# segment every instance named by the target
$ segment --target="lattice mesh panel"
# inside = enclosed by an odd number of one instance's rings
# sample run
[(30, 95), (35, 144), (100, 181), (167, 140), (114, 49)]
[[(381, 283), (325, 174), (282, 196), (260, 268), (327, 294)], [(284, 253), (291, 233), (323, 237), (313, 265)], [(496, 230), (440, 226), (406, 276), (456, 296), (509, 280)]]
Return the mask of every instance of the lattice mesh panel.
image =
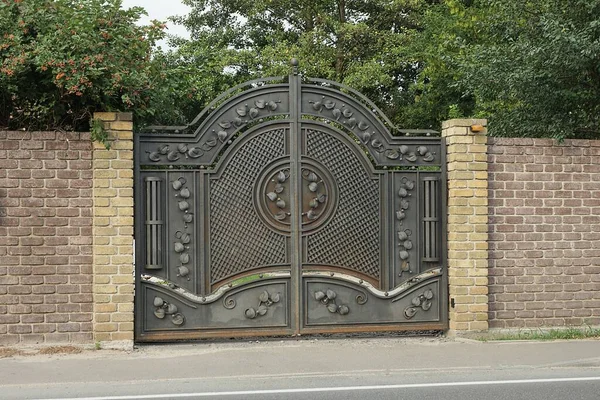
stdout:
[(321, 162), (332, 174), (339, 188), (339, 202), (335, 215), (324, 228), (308, 238), (308, 263), (335, 265), (355, 270), (375, 278), (380, 277), (380, 256), (379, 240), (380, 222), (379, 185), (377, 181), (370, 178), (356, 154), (340, 141), (327, 134), (307, 129), (307, 152), (309, 156)]
[(265, 265), (284, 263), (286, 257), (285, 237), (267, 228), (257, 215), (252, 199), (254, 185), (258, 175), (268, 163), (274, 159), (285, 155), (284, 138), (284, 130), (280, 129), (263, 133), (250, 140), (239, 149), (227, 165), (220, 179), (212, 181), (210, 199), (211, 269), (211, 284), (224, 278)]

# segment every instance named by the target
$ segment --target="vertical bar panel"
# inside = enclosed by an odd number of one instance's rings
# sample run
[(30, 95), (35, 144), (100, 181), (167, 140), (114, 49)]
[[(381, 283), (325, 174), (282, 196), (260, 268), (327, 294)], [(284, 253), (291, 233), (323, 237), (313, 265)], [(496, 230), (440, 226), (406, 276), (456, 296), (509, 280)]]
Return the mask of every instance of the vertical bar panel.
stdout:
[(423, 245), (424, 249), (423, 254), (423, 262), (438, 262), (439, 260), (438, 242), (439, 232), (437, 198), (440, 194), (438, 184), (439, 179), (436, 177), (428, 176), (423, 178), (424, 190), (424, 203), (423, 226), (424, 230), (423, 239)]
[(146, 259), (145, 268), (153, 270), (162, 269), (162, 255), (161, 242), (162, 226), (163, 222), (162, 217), (162, 211), (160, 206), (161, 184), (160, 178), (154, 177), (146, 177), (144, 180), (146, 187), (146, 250)]
[[(145, 198), (146, 202), (146, 216), (145, 220), (146, 232), (146, 241), (151, 237), (151, 226), (148, 222), (151, 218), (150, 219), (151, 213), (151, 203), (149, 200), (151, 197), (151, 189), (149, 183), (145, 181), (146, 190), (146, 194)], [(148, 264), (151, 259), (151, 246), (148, 246), (146, 242), (146, 264)]]

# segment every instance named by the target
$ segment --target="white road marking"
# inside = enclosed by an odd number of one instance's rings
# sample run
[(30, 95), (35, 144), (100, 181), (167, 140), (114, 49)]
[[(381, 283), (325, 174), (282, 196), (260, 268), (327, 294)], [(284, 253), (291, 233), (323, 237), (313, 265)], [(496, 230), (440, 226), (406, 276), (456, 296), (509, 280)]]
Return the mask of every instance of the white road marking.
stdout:
[[(239, 396), (281, 394), (350, 391), (385, 390), (394, 389), (425, 388), (465, 386), (501, 385), (512, 384), (545, 383), (575, 382), (590, 381), (600, 381), (600, 376), (596, 377), (557, 378), (539, 379), (510, 380), (488, 381), (449, 382), (410, 384), (382, 385), (362, 386), (332, 387), (287, 389), (257, 390), (213, 392), (183, 393), (173, 393), (142, 395), (112, 396), (88, 397), (60, 398), (60, 400), (132, 400), (151, 399), (203, 397), (218, 396)], [(51, 398), (35, 399), (38, 400), (55, 400)]]

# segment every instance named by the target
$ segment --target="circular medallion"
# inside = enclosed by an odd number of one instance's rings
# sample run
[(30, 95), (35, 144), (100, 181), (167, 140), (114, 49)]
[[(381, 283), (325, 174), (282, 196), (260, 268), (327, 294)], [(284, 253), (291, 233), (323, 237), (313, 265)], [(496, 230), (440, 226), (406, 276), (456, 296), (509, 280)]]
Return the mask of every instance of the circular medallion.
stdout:
[(337, 188), (331, 175), (326, 169), (314, 160), (305, 160), (301, 165), (300, 183), (301, 187), (301, 193), (293, 193), (290, 180), (290, 168), (289, 159), (277, 161), (267, 166), (259, 176), (254, 192), (254, 199), (258, 214), (267, 225), (280, 233), (289, 235), (291, 231), (291, 223), (292, 213), (290, 199), (295, 195), (298, 199), (303, 234), (312, 231), (324, 224), (334, 212), (337, 195)]

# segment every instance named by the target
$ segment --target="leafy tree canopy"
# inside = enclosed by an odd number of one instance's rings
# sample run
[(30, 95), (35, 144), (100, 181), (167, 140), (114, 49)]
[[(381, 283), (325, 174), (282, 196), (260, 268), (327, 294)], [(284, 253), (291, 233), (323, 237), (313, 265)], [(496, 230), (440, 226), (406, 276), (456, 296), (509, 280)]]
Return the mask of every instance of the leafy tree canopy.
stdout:
[(229, 85), (260, 76), (287, 74), (289, 58), (298, 57), (304, 74), (340, 81), (354, 87), (372, 99), (400, 126), (415, 128), (439, 128), (444, 119), (456, 117), (488, 117), (492, 134), (508, 136), (598, 137), (600, 129), (600, 0), (538, 0), (516, 1), (492, 0), (308, 0), (303, 2), (260, 0), (183, 0), (193, 11), (187, 16), (178, 18), (192, 33), (191, 41), (178, 41), (180, 49), (176, 63), (181, 67), (202, 71), (193, 78), (199, 80), (201, 89), (189, 96), (199, 101), (203, 95), (213, 96)]
[(262, 76), (286, 75), (289, 71), (289, 60), (293, 57), (300, 59), (300, 69), (305, 75), (330, 79), (352, 86), (374, 100), (396, 122), (407, 127), (428, 127), (436, 122), (432, 119), (421, 121), (404, 121), (399, 108), (411, 101), (408, 89), (418, 76), (420, 66), (407, 49), (413, 34), (421, 28), (421, 17), (432, 0), (311, 0), (301, 1), (279, 0), (182, 0), (192, 8), (191, 14), (175, 19), (187, 27), (191, 34), (191, 41), (177, 40), (173, 43), (178, 46), (178, 68), (197, 71), (193, 79), (200, 80), (199, 85), (202, 89), (192, 94), (198, 100), (208, 94), (212, 96), (231, 84)]
[(456, 104), (449, 103), (458, 116), (477, 116), (490, 117), (490, 133), (500, 136), (550, 136), (561, 139), (567, 137), (600, 137), (600, 0), (531, 0), (523, 1), (477, 0), (471, 1), (447, 0), (442, 4), (429, 10), (424, 19), (425, 29), (417, 42), (422, 48), (421, 54), (426, 66), (417, 83), (429, 101), (435, 101), (441, 90), (454, 94)]
[(457, 117), (489, 117), (491, 134), (509, 136), (600, 137), (600, 0), (535, 0), (517, 1), (491, 0), (183, 0), (192, 10), (189, 15), (174, 18), (189, 29), (192, 39), (171, 38), (172, 51), (152, 51), (157, 39), (163, 37), (163, 25), (156, 21), (148, 26), (135, 25), (144, 11), (140, 8), (122, 10), (120, 0), (0, 0), (0, 127), (39, 129), (53, 127), (84, 129), (92, 112), (98, 110), (134, 110), (137, 123), (181, 124), (189, 121), (218, 94), (238, 83), (262, 76), (287, 75), (291, 57), (298, 57), (303, 74), (335, 80), (356, 88), (374, 101), (399, 127), (439, 129), (442, 120)]
[(144, 12), (142, 8), (121, 9), (121, 0), (0, 0), (0, 127), (35, 129), (45, 129), (59, 127), (65, 129), (88, 129), (90, 117), (94, 111), (127, 110), (136, 109), (143, 114), (150, 104), (150, 93), (157, 82), (153, 71), (154, 66), (150, 61), (151, 50), (156, 40), (162, 37), (164, 26), (155, 21), (150, 26), (139, 26), (135, 24)]

